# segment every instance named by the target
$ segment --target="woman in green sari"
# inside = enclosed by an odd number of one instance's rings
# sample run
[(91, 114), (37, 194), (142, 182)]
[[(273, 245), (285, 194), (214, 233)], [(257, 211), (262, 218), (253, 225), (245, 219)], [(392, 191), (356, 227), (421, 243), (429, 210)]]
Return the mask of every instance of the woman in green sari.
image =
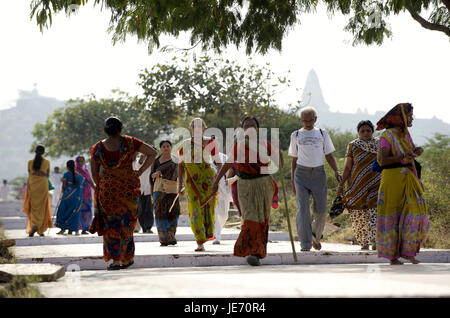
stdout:
[(203, 120), (199, 118), (191, 120), (190, 129), (192, 137), (183, 141), (182, 145), (178, 150), (180, 161), (178, 168), (178, 191), (179, 195), (183, 195), (182, 187), (183, 183), (183, 175), (185, 180), (185, 191), (187, 196), (190, 225), (198, 245), (196, 251), (200, 252), (205, 250), (204, 243), (215, 238), (214, 233), (215, 216), (214, 211), (217, 204), (217, 199), (212, 192), (212, 183), (215, 175), (215, 171), (210, 164), (214, 161), (221, 169), (221, 164), (218, 147), (213, 138), (202, 136), (207, 127)]

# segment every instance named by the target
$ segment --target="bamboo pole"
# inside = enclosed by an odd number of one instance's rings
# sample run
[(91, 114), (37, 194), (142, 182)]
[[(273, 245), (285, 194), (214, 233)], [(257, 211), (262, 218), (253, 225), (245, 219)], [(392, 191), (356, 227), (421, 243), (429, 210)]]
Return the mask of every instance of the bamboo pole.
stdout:
[(279, 175), (280, 175), (281, 182), (283, 191), (283, 199), (285, 207), (285, 215), (287, 222), (290, 239), (292, 248), (293, 256), (295, 262), (298, 262), (297, 255), (295, 249), (294, 241), (290, 220), (287, 203), (287, 198), (285, 185), (281, 167), (279, 167), (280, 171)]

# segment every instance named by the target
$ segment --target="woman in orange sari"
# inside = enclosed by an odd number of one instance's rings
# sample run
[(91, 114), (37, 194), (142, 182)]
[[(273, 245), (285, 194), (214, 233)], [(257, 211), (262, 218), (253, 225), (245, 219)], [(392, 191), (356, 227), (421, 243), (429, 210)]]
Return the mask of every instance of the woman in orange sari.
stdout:
[(41, 236), (44, 236), (44, 232), (50, 227), (52, 227), (52, 218), (50, 206), (49, 189), (49, 184), (48, 179), (50, 168), (50, 162), (43, 157), (45, 150), (44, 146), (38, 145), (35, 151), (36, 154), (34, 159), (28, 161), (28, 171), (29, 175), (25, 195), (23, 207), (23, 211), (28, 217), (26, 231), (29, 237), (33, 237), (36, 232)]
[[(96, 185), (94, 205), (95, 211), (94, 218), (89, 231), (103, 237), (104, 261), (114, 260), (106, 269), (111, 270), (125, 269), (134, 264), (134, 254), (135, 248), (133, 236), (134, 229), (137, 222), (137, 200), (140, 195), (140, 184), (139, 177), (153, 162), (156, 156), (156, 150), (151, 146), (136, 138), (121, 134), (123, 124), (118, 118), (110, 117), (105, 122), (104, 130), (108, 137), (90, 147), (92, 176)], [(132, 165), (136, 151), (144, 154), (148, 157), (138, 171), (133, 170)]]

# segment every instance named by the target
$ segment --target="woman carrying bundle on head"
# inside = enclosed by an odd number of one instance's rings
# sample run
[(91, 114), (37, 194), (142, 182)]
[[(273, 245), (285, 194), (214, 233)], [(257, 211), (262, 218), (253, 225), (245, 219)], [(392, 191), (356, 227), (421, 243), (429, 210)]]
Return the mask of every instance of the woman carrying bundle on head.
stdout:
[(58, 207), (55, 225), (62, 230), (56, 234), (63, 235), (67, 229), (70, 236), (73, 232), (75, 235), (79, 235), (79, 226), (83, 195), (83, 187), (86, 181), (80, 174), (76, 173), (74, 160), (69, 160), (66, 165), (68, 170), (64, 174), (62, 180), (62, 190), (61, 188), (62, 196)]
[(41, 236), (44, 236), (44, 232), (50, 227), (52, 227), (52, 218), (50, 205), (49, 188), (49, 180), (50, 162), (43, 157), (45, 150), (44, 146), (38, 145), (35, 150), (35, 158), (28, 161), (28, 171), (29, 175), (25, 195), (23, 207), (23, 212), (28, 215), (26, 230), (29, 237), (33, 237), (36, 232)]
[(377, 246), (378, 256), (390, 260), (391, 265), (401, 265), (400, 257), (408, 260), (415, 264), (419, 263), (415, 258), (425, 240), (429, 225), (427, 204), (424, 199), (424, 189), (420, 179), (420, 172), (413, 159), (423, 153), (423, 148), (415, 146), (407, 128), (412, 126), (413, 118), (413, 106), (407, 103), (397, 105), (386, 114), (377, 124), (377, 130), (385, 129), (380, 139), (380, 144), (377, 161), (382, 170), (381, 175), (381, 181), (378, 193), (377, 214)]

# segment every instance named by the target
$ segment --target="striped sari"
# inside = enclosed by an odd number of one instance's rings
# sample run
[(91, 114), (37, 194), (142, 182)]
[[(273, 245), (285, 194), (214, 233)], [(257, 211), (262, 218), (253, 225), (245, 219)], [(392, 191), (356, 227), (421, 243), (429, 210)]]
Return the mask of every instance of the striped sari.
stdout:
[(377, 158), (378, 144), (379, 140), (375, 138), (368, 141), (357, 139), (348, 144), (346, 156), (352, 159), (353, 164), (348, 182), (348, 187), (343, 198), (344, 205), (349, 212), (355, 237), (359, 244), (363, 246), (367, 246), (376, 242), (376, 211), (378, 191), (381, 179), (381, 175), (371, 170), (373, 162)]
[[(429, 228), (428, 209), (423, 195), (424, 191), (420, 180), (415, 174), (410, 166), (396, 168), (384, 169), (382, 172), (381, 182), (378, 195), (377, 210), (377, 244), (378, 256), (384, 258), (391, 260), (406, 256), (414, 257), (419, 251), (426, 237), (427, 232)], [(391, 155), (395, 156), (407, 152), (412, 152), (414, 148), (414, 144), (408, 132), (404, 137), (400, 129), (395, 128), (385, 130), (380, 139), (380, 148), (390, 148)]]

